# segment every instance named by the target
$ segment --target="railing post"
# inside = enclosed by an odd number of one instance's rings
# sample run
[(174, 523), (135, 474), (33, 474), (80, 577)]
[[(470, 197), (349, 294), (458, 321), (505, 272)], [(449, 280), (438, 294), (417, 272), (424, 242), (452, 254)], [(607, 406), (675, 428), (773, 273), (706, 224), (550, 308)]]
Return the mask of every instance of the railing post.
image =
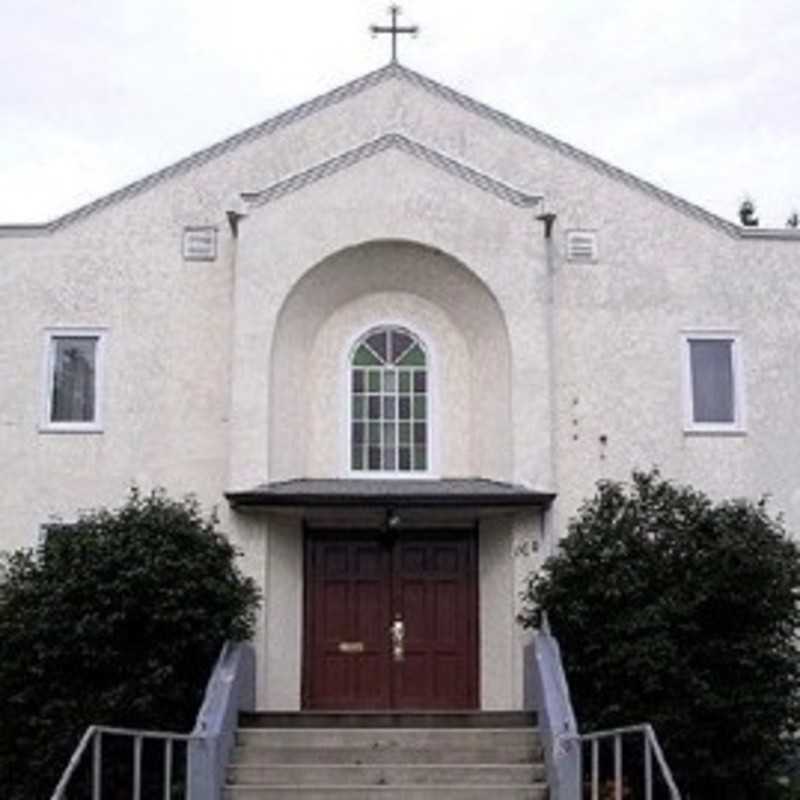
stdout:
[(101, 800), (102, 786), (102, 733), (98, 730), (94, 733), (92, 767), (92, 800)]
[(141, 800), (141, 784), (142, 762), (142, 751), (143, 741), (141, 735), (136, 735), (133, 741), (133, 793), (132, 791), (133, 800)]
[(614, 736), (614, 761), (615, 783), (615, 800), (622, 800), (623, 795), (622, 758), (622, 737), (620, 733)]
[(652, 800), (653, 796), (652, 775), (652, 755), (650, 739), (647, 730), (643, 731), (644, 741), (644, 769), (645, 791), (645, 800)]
[(591, 783), (591, 800), (599, 800), (599, 740), (595, 738), (591, 740), (591, 745), (592, 763), (591, 768), (592, 772)]
[(171, 739), (168, 738), (164, 740), (165, 751), (164, 749), (164, 800), (170, 800), (171, 793), (172, 775), (173, 743)]

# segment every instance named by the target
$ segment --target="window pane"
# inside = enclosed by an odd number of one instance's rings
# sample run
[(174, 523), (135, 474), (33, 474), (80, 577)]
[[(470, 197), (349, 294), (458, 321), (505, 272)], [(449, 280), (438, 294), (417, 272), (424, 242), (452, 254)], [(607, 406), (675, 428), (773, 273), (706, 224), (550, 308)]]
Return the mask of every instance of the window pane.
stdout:
[(379, 370), (370, 370), (368, 377), (368, 386), (370, 391), (380, 391), (381, 383), (381, 374)]
[(419, 346), (417, 345), (408, 350), (397, 363), (402, 366), (425, 366), (425, 355)]
[(363, 419), (365, 415), (365, 398), (361, 395), (357, 395), (353, 397), (352, 409), (353, 419)]
[(410, 444), (411, 434), (411, 425), (407, 423), (401, 423), (399, 426), (399, 440), (401, 444)]
[(353, 443), (361, 445), (364, 441), (365, 429), (365, 425), (362, 423), (354, 423), (352, 427), (352, 431)]
[(424, 445), (426, 441), (426, 427), (424, 423), (415, 423), (413, 427), (414, 427), (414, 443), (420, 445)]
[(383, 413), (384, 419), (389, 420), (394, 420), (396, 413), (396, 401), (394, 397), (385, 397), (383, 401)]
[(380, 423), (369, 423), (369, 443), (372, 445), (378, 445), (380, 442)]
[(396, 468), (395, 463), (396, 465), (396, 449), (391, 449), (389, 450), (384, 450), (383, 457), (384, 460), (383, 465), (383, 470), (395, 470)]
[(387, 340), (389, 335), (385, 332), (379, 332), (368, 337), (367, 342), (371, 350), (379, 356), (382, 364), (387, 360), (388, 352), (388, 347)]
[(411, 388), (411, 377), (409, 371), (401, 371), (399, 374), (399, 388), (400, 392), (409, 392)]
[(413, 343), (413, 339), (408, 335), (398, 331), (394, 331), (392, 337), (392, 347), (391, 358), (394, 363), (400, 359)]
[(364, 467), (364, 453), (363, 448), (359, 445), (353, 443), (352, 450), (352, 470), (362, 470)]
[(53, 339), (53, 378), (51, 404), (51, 422), (92, 422), (95, 418), (95, 361), (97, 338), (84, 337), (62, 338)]
[(398, 468), (402, 471), (407, 471), (411, 469), (411, 452), (409, 447), (400, 447), (398, 452), (399, 456)]
[(364, 378), (364, 372), (361, 370), (354, 369), (352, 376), (352, 392), (363, 392), (365, 383)]
[(369, 396), (369, 419), (379, 419), (381, 411), (381, 400), (380, 396)]
[(413, 408), (414, 418), (418, 420), (424, 420), (426, 415), (426, 399), (424, 395), (422, 396), (416, 396), (414, 399)]
[(394, 392), (396, 389), (396, 373), (391, 370), (384, 370), (384, 390), (387, 392)]
[(417, 393), (424, 393), (426, 390), (426, 373), (420, 370), (414, 372), (414, 391)]
[(376, 356), (368, 347), (363, 345), (358, 348), (353, 359), (353, 364), (357, 366), (363, 366), (380, 365), (381, 361)]
[(380, 470), (381, 461), (380, 456), (381, 452), (379, 447), (370, 447), (368, 451), (368, 470)]
[(414, 449), (414, 470), (426, 470), (426, 452), (425, 447), (417, 446)]
[(732, 362), (732, 340), (716, 339), (694, 339), (689, 341), (692, 385), (693, 412), (694, 422), (719, 423), (731, 423), (735, 421), (734, 402), (734, 388)]
[(411, 415), (411, 399), (408, 397), (399, 397), (399, 415), (400, 419), (409, 419)]

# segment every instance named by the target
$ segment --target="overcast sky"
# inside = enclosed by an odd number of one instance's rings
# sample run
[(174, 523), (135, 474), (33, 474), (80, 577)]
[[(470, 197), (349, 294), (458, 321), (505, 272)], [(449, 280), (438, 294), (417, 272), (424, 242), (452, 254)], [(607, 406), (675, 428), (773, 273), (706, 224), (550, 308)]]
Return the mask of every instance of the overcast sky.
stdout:
[[(400, 42), (401, 62), (729, 219), (735, 219), (739, 202), (747, 193), (755, 199), (763, 225), (782, 227), (791, 209), (800, 207), (800, 2), (794, 0), (512, 0), (406, 0), (401, 21), (421, 25), (420, 38)], [(388, 59), (388, 41), (369, 37), (368, 24), (387, 20), (385, 1), (347, 0), (0, 0), (0, 222), (39, 222), (57, 216), (261, 120), (384, 64)]]

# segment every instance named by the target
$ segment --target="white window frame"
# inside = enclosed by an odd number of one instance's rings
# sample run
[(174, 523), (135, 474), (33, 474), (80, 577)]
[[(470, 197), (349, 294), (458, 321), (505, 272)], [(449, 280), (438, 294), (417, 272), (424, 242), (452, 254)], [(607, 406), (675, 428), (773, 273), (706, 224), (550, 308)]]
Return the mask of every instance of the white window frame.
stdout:
[[(108, 329), (104, 327), (66, 326), (47, 327), (44, 332), (44, 347), (41, 407), (41, 415), (39, 431), (43, 433), (99, 433), (103, 431), (104, 381), (106, 340)], [(90, 421), (68, 421), (60, 422), (51, 420), (54, 371), (55, 342), (59, 337), (96, 339), (95, 360), (95, 396), (94, 419)]]
[[(746, 432), (746, 402), (741, 340), (741, 335), (737, 330), (726, 328), (694, 328), (681, 331), (682, 389), (684, 432), (690, 434), (742, 435)], [(731, 341), (731, 364), (733, 383), (733, 398), (734, 418), (732, 422), (696, 422), (694, 416), (693, 386), (689, 340), (724, 340)]]
[[(417, 480), (434, 479), (438, 477), (438, 438), (434, 423), (436, 411), (435, 367), (436, 359), (433, 350), (432, 339), (428, 332), (415, 323), (404, 319), (383, 318), (361, 328), (352, 334), (344, 352), (342, 373), (345, 377), (342, 394), (343, 416), (347, 423), (340, 440), (342, 448), (343, 472), (346, 477), (356, 479)], [(358, 346), (369, 333), (381, 328), (399, 328), (404, 329), (414, 336), (422, 347), (426, 357), (427, 412), (426, 435), (427, 469), (423, 471), (379, 470), (353, 470), (351, 448), (352, 440), (352, 359)]]

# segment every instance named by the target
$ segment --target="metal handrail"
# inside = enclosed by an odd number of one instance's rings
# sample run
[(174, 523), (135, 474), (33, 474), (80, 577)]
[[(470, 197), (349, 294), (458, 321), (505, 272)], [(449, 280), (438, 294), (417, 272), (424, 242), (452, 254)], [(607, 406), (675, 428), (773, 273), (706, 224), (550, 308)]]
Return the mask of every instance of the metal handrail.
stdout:
[[(200, 738), (196, 735), (171, 732), (122, 728), (98, 725), (92, 725), (87, 728), (62, 775), (50, 800), (63, 800), (65, 792), (73, 775), (91, 742), (92, 745), (92, 800), (101, 800), (102, 746), (102, 735), (123, 736), (133, 739), (134, 745), (133, 757), (134, 775), (133, 800), (141, 800), (141, 772), (142, 744), (145, 739), (164, 740), (165, 756), (164, 799), (169, 800), (171, 790), (173, 743), (177, 741), (186, 742)], [(191, 790), (187, 785), (187, 800), (191, 800)]]
[(570, 694), (557, 639), (553, 636), (546, 613), (542, 612), (540, 625), (534, 636), (533, 678), (540, 730), (545, 747), (546, 767), (553, 800), (578, 800), (582, 797), (583, 755), (584, 744), (589, 743), (591, 747), (591, 800), (599, 800), (599, 748), (601, 740), (612, 739), (614, 749), (615, 800), (623, 800), (623, 754), (622, 739), (623, 735), (640, 734), (644, 739), (644, 762), (645, 800), (653, 800), (653, 755), (657, 763), (672, 800), (682, 800), (652, 725), (645, 723), (583, 734), (579, 732), (571, 701)]
[(235, 742), (235, 732), (238, 720), (239, 711), (251, 711), (255, 709), (254, 664), (254, 650), (248, 645), (227, 642), (223, 647), (208, 683), (205, 696), (192, 732), (196, 736), (201, 737), (202, 741), (192, 743), (193, 758), (197, 765), (197, 778), (207, 786), (209, 800), (221, 797), (225, 776), (225, 769)]
[(579, 733), (563, 668), (558, 642), (551, 634), (546, 614), (542, 613), (542, 626), (534, 636), (533, 676), (539, 725), (544, 745), (546, 767), (553, 800), (578, 800), (580, 789), (580, 748)]
[(220, 800), (226, 767), (234, 742), (239, 710), (253, 710), (255, 703), (254, 654), (249, 644), (225, 642), (210, 676), (203, 701), (192, 733), (181, 733), (92, 725), (87, 728), (69, 761), (50, 800), (66, 800), (65, 794), (70, 781), (91, 743), (92, 747), (92, 800), (101, 800), (102, 754), (103, 735), (124, 736), (133, 740), (133, 800), (141, 800), (142, 766), (143, 747), (145, 740), (164, 741), (164, 800), (169, 800), (173, 770), (173, 745), (179, 742), (186, 744), (186, 800)]
[(576, 736), (583, 743), (591, 743), (591, 800), (599, 800), (599, 747), (601, 740), (612, 740), (614, 748), (614, 784), (615, 800), (623, 800), (623, 759), (622, 736), (641, 733), (644, 743), (644, 778), (645, 800), (653, 800), (653, 781), (652, 760), (653, 754), (660, 769), (662, 777), (669, 791), (671, 800), (681, 800), (681, 796), (652, 725), (648, 723), (637, 724), (583, 734)]

